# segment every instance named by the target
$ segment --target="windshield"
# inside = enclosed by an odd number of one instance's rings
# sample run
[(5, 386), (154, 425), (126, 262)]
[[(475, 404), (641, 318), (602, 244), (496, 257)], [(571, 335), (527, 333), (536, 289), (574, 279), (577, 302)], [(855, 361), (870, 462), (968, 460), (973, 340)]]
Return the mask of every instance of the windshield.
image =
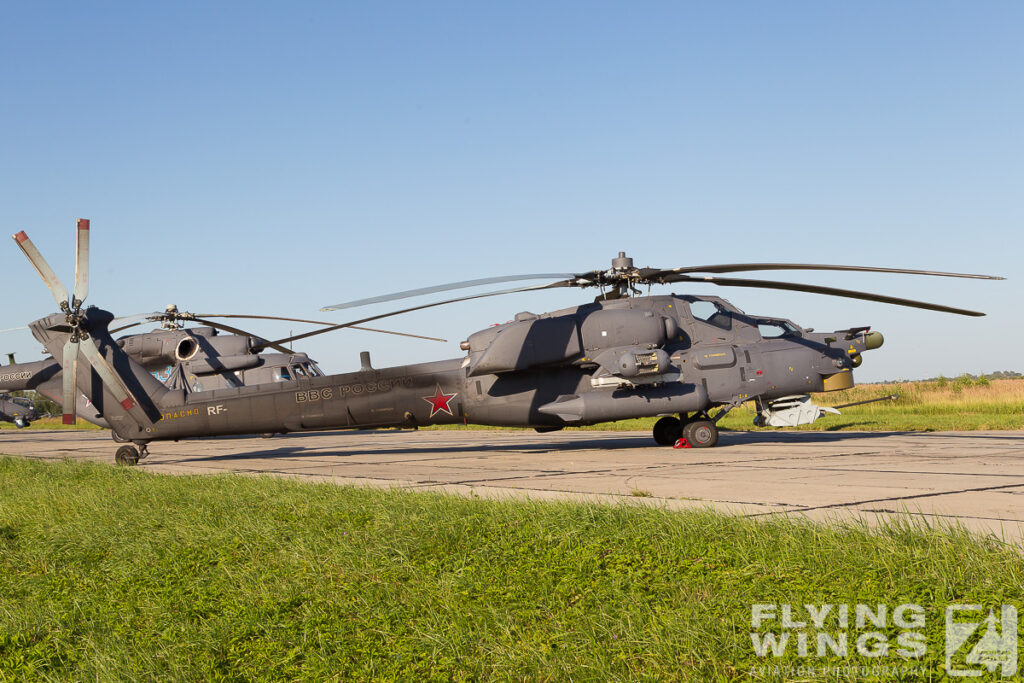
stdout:
[(699, 301), (690, 301), (690, 311), (694, 318), (728, 331), (732, 326), (732, 317), (728, 310), (716, 303), (709, 301)]
[(762, 319), (758, 321), (758, 330), (762, 338), (767, 339), (778, 338), (792, 335), (798, 332), (797, 328), (787, 321)]

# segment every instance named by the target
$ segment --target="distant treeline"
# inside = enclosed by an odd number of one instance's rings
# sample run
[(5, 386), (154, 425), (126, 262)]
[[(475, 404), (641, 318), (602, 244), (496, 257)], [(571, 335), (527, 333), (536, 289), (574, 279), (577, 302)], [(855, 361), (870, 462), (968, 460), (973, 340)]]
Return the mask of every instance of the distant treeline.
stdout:
[[(983, 384), (991, 380), (1014, 379), (1024, 379), (1024, 373), (1013, 371), (997, 371), (990, 373), (983, 373), (979, 375), (975, 375), (970, 373), (964, 373), (954, 378), (949, 378), (942, 375), (915, 381), (946, 383), (953, 382)], [(886, 380), (874, 383), (881, 384), (895, 384), (909, 381), (900, 379), (898, 380)]]

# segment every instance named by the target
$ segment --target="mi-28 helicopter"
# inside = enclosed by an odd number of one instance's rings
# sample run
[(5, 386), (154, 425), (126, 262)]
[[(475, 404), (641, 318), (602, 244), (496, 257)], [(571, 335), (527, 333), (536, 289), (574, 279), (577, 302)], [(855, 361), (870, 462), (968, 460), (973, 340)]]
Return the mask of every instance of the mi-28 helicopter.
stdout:
[[(197, 314), (179, 312), (176, 305), (170, 305), (164, 312), (131, 316), (120, 321), (145, 319), (116, 327), (114, 333), (142, 324), (160, 323), (162, 330), (119, 337), (115, 341), (131, 357), (170, 389), (191, 393), (258, 384), (284, 382), (303, 377), (317, 377), (325, 374), (307, 354), (293, 351), (281, 345), (274, 345), (273, 352), (268, 352), (269, 343), (257, 335), (207, 319), (222, 317), (260, 318), (327, 325), (331, 323), (273, 316), (248, 316), (237, 314)], [(0, 392), (34, 390), (57, 403), (62, 401), (63, 378), (60, 364), (52, 358), (30, 363), (14, 363), (0, 369)], [(21, 428), (39, 417), (34, 411), (30, 413), (17, 403), (32, 405), (27, 399), (12, 399), (0, 393), (0, 420), (15, 422)], [(76, 394), (75, 415), (101, 427), (110, 427), (93, 404), (83, 394)], [(442, 338), (361, 327), (363, 330), (443, 342)], [(189, 321), (206, 323), (202, 326), (187, 328), (182, 324)]]
[[(29, 426), (31, 422), (39, 418), (39, 415), (30, 399), (12, 396), (5, 394), (0, 394), (0, 421), (8, 422), (12, 422), (19, 428), (23, 428)], [(0, 375), (3, 375), (2, 370), (0, 370)]]
[[(0, 421), (14, 423), (16, 427), (21, 428), (29, 426), (31, 422), (40, 417), (31, 399), (19, 396), (12, 396), (5, 390), (0, 390)], [(5, 367), (0, 364), (0, 384), (12, 380), (16, 381), (25, 375), (16, 366), (14, 353), (8, 354), (10, 365)]]
[[(999, 280), (991, 276), (868, 267), (798, 264), (739, 264), (668, 269), (636, 268), (622, 252), (609, 269), (577, 274), (555, 274), (566, 279), (547, 284), (462, 297), (367, 317), (267, 343), (281, 344), (411, 311), (482, 297), (560, 287), (601, 287), (606, 291), (595, 302), (542, 315), (521, 313), (511, 322), (476, 332), (461, 344), (463, 358), (374, 370), (366, 354), (361, 371), (191, 393), (163, 385), (119, 346), (108, 331), (114, 315), (98, 308), (82, 308), (88, 289), (88, 230), (79, 225), (75, 289), (70, 295), (23, 231), (13, 237), (47, 284), (62, 311), (29, 324), (32, 333), (63, 367), (64, 414), (73, 422), (74, 395), (80, 391), (93, 403), (120, 439), (134, 443), (118, 448), (116, 462), (134, 465), (153, 441), (209, 436), (339, 429), (387, 428), (456, 423), (530, 427), (543, 431), (636, 417), (663, 416), (654, 427), (655, 441), (667, 445), (680, 438), (696, 448), (717, 444), (717, 420), (744, 401), (755, 401), (764, 420), (790, 410), (809, 417), (808, 405), (792, 406), (794, 397), (853, 386), (852, 369), (861, 364), (863, 352), (882, 346), (882, 336), (864, 326), (817, 334), (783, 318), (748, 315), (722, 298), (690, 295), (632, 296), (639, 285), (693, 282), (820, 293), (971, 316), (984, 313), (882, 295), (804, 284), (712, 276), (693, 277), (692, 273), (787, 269), (889, 272)], [(334, 309), (481, 284), (549, 276), (503, 276), (434, 287), (330, 307)]]
[[(182, 311), (172, 304), (163, 311), (129, 316), (115, 320), (112, 334), (145, 324), (160, 324), (161, 330), (123, 336), (115, 340), (118, 346), (169, 389), (189, 393), (287, 381), (303, 377), (318, 377), (323, 375), (317, 364), (304, 353), (295, 352), (281, 344), (269, 342), (254, 334), (213, 319), (236, 318), (286, 321), (330, 327), (329, 322), (277, 316), (234, 314), (198, 314)], [(64, 382), (60, 364), (52, 358), (28, 363), (15, 363), (11, 353), (11, 365), (0, 370), (0, 392), (34, 390), (56, 402), (62, 402)], [(12, 421), (20, 427), (39, 417), (34, 411), (30, 414), (0, 393), (0, 420)], [(95, 405), (83, 393), (75, 394), (75, 415), (102, 427), (110, 426)], [(428, 336), (357, 326), (353, 329), (443, 342), (447, 340)], [(88, 235), (89, 221), (79, 220), (79, 230)], [(199, 327), (186, 328), (185, 323), (201, 323)], [(24, 328), (12, 328), (6, 332)]]

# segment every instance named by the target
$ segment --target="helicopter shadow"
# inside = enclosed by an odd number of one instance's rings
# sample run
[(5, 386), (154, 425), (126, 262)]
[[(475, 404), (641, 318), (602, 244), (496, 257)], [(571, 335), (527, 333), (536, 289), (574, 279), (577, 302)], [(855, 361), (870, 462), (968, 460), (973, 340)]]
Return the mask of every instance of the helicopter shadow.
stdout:
[[(754, 432), (724, 431), (720, 433), (719, 447), (731, 445), (751, 445), (780, 443), (784, 444), (799, 443), (835, 443), (852, 441), (870, 440), (895, 436), (902, 436), (923, 433), (910, 431), (860, 432), (844, 432), (831, 429), (827, 431), (800, 431)], [(845, 428), (856, 426), (852, 424), (841, 426)], [(870, 423), (855, 423), (859, 424), (872, 424)]]
[(998, 441), (1015, 442), (1024, 448), (1024, 431), (1020, 431), (1019, 435), (1011, 434), (987, 434), (981, 431), (965, 432), (952, 432), (911, 430), (889, 431), (839, 431), (862, 425), (875, 424), (871, 422), (861, 422), (830, 428), (826, 431), (751, 432), (721, 432), (719, 446), (723, 445), (723, 441), (732, 441), (737, 444), (752, 445), (759, 443), (834, 443), (846, 441), (852, 442), (891, 437), (911, 436), (920, 439), (957, 439), (977, 441)]
[[(238, 453), (190, 457), (188, 461), (199, 462), (241, 461), (274, 458), (332, 458), (399, 457), (448, 455), (455, 457), (496, 454), (565, 453), (588, 451), (608, 451), (646, 449), (670, 450), (666, 447), (656, 446), (649, 435), (610, 435), (606, 438), (584, 437), (578, 439), (491, 443), (480, 442), (464, 445), (405, 445), (395, 448), (382, 444), (381, 448), (368, 447), (364, 442), (349, 449), (340, 444), (333, 448), (299, 443)], [(745, 432), (723, 431), (717, 448), (780, 444), (797, 445), (855, 443), (900, 436), (978, 439), (982, 438), (1015, 441), (1024, 447), (1024, 431), (1020, 436), (935, 433), (913, 431), (857, 432), (824, 431), (818, 432)], [(285, 435), (277, 438), (304, 440), (334, 437), (334, 433)], [(382, 441), (392, 435), (390, 431), (370, 432), (363, 434), (380, 434)]]
[(482, 454), (544, 453), (573, 451), (616, 450), (654, 447), (651, 438), (646, 435), (642, 437), (622, 438), (597, 442), (593, 440), (561, 442), (536, 442), (517, 444), (485, 444), (432, 446), (426, 445), (376, 449), (363, 446), (351, 449), (328, 450), (300, 445), (239, 453), (192, 457), (186, 458), (191, 462), (209, 462), (271, 458), (277, 457), (298, 458), (346, 458), (377, 456), (414, 456), (451, 455), (455, 457)]

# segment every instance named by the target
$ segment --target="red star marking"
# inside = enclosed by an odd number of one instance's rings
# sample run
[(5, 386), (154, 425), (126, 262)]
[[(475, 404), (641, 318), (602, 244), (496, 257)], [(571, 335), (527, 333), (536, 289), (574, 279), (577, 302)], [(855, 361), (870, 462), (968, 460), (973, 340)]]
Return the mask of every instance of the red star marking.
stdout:
[(431, 404), (431, 412), (429, 417), (432, 418), (439, 412), (445, 412), (453, 417), (453, 413), (449, 405), (450, 402), (458, 393), (445, 394), (438, 384), (434, 395), (421, 398)]

